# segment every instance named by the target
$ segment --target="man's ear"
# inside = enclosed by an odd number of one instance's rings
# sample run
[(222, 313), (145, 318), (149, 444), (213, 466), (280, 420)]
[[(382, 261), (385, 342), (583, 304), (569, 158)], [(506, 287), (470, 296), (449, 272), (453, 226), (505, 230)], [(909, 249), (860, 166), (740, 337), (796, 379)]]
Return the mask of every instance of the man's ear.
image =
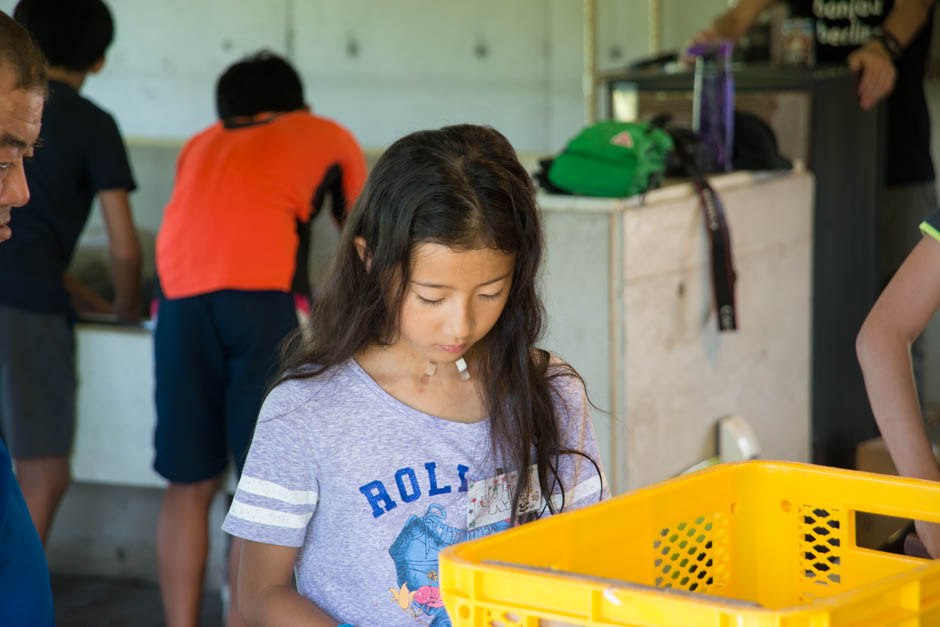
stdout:
[(366, 271), (369, 272), (371, 268), (371, 254), (369, 250), (365, 239), (361, 236), (354, 237), (353, 242), (357, 250), (358, 255), (363, 262), (366, 268)]
[(88, 74), (95, 74), (99, 73), (102, 69), (105, 63), (105, 57), (103, 56), (95, 62), (92, 65), (88, 70)]

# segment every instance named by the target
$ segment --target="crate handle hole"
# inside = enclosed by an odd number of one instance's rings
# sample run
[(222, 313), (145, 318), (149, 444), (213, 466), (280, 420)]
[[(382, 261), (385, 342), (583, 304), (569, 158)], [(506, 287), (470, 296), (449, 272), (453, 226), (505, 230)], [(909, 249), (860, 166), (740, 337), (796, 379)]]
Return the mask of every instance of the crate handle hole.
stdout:
[(914, 530), (914, 520), (883, 515), (860, 511), (855, 511), (856, 546), (892, 554), (906, 555), (926, 559), (930, 559)]
[(730, 510), (731, 514), (735, 514), (737, 510), (737, 506), (736, 502), (732, 502), (730, 506)]

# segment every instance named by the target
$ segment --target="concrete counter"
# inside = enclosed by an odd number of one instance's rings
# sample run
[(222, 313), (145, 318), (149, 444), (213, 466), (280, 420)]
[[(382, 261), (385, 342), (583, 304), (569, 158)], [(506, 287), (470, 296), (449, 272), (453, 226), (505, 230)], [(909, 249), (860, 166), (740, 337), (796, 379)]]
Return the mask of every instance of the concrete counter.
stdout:
[(151, 469), (153, 455), (152, 441), (155, 418), (152, 332), (147, 327), (129, 327), (91, 323), (76, 324), (77, 409), (78, 419), (72, 469), (75, 480), (136, 486), (161, 487), (167, 483)]

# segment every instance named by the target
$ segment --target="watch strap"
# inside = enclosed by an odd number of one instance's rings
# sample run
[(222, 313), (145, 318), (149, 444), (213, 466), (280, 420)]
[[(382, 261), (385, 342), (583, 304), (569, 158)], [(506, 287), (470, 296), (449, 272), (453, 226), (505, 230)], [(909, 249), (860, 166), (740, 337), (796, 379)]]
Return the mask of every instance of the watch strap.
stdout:
[(893, 61), (896, 62), (901, 55), (902, 51), (900, 43), (896, 37), (882, 27), (880, 26), (874, 28), (870, 37), (869, 41), (878, 41), (886, 50)]

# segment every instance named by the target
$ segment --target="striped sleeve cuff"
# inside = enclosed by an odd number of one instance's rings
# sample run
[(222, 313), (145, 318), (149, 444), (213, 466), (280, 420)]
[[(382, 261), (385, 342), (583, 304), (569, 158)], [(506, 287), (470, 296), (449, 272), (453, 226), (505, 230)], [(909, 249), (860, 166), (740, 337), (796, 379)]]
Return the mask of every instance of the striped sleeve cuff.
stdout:
[(928, 222), (925, 221), (920, 224), (920, 230), (924, 235), (929, 236), (938, 241), (940, 241), (940, 230), (939, 230)]
[(318, 494), (314, 491), (288, 488), (277, 483), (244, 474), (240, 481), (231, 507), (223, 524), (223, 530), (233, 535), (255, 541), (296, 546), (301, 543), (318, 501)]
[[(601, 499), (603, 480), (601, 475), (593, 475), (575, 486), (572, 490), (566, 491), (564, 495), (565, 509), (567, 511), (599, 502)], [(554, 493), (551, 498), (552, 505), (555, 511), (559, 511), (562, 505), (562, 493)]]

